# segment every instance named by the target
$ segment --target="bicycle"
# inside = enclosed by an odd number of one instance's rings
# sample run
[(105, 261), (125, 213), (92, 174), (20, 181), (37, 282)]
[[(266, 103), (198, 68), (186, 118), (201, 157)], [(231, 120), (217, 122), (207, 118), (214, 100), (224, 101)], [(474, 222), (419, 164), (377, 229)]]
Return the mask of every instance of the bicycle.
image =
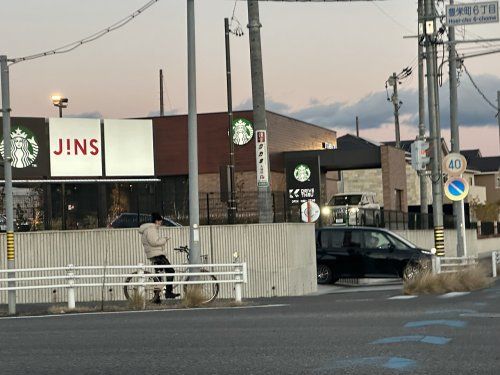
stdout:
[[(201, 276), (183, 276), (183, 281), (188, 281), (192, 278), (196, 278), (197, 281), (211, 281), (210, 283), (196, 284), (183, 284), (183, 291), (185, 296), (189, 288), (195, 285), (199, 287), (203, 300), (202, 304), (207, 304), (213, 301), (218, 295), (220, 288), (219, 282), (212, 282), (218, 279), (212, 275), (203, 275)], [(165, 296), (166, 290), (166, 285), (157, 284), (155, 285), (145, 285), (143, 288), (146, 301), (152, 302), (156, 299), (158, 294)], [(138, 295), (140, 286), (138, 285), (124, 285), (123, 290), (127, 300), (132, 301), (134, 296)], [(165, 273), (158, 274), (145, 271), (143, 276), (146, 282), (157, 282), (161, 283), (160, 277), (167, 277)], [(187, 263), (189, 263), (189, 250), (188, 246), (182, 246), (178, 248), (174, 248), (174, 250), (186, 254)], [(126, 278), (125, 283), (137, 282), (139, 276), (131, 276)], [(201, 255), (202, 263), (206, 264), (208, 259), (208, 255)], [(179, 272), (181, 273), (186, 273), (190, 269), (186, 267)], [(201, 268), (199, 272), (209, 272), (207, 269)], [(173, 288), (174, 294), (178, 285), (177, 283)], [(138, 272), (134, 272), (133, 274), (138, 274)], [(176, 277), (177, 273), (172, 276)]]

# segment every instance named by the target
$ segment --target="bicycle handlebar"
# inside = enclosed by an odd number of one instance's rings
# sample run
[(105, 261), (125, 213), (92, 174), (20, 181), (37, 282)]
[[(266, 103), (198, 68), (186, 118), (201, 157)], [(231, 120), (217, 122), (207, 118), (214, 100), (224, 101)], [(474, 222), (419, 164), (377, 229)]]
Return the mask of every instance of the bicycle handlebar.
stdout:
[(175, 251), (184, 252), (189, 254), (189, 249), (187, 245), (185, 246), (181, 246), (177, 248), (174, 248)]

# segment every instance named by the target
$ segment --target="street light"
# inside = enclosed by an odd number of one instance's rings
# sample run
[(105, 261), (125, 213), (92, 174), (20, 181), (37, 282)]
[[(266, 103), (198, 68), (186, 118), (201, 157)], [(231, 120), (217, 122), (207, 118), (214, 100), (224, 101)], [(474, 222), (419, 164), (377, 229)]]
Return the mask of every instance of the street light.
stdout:
[(68, 104), (68, 98), (64, 98), (60, 95), (52, 95), (51, 98), (52, 102), (54, 106), (59, 108), (59, 116), (61, 119), (62, 115), (62, 110), (63, 108), (67, 108)]

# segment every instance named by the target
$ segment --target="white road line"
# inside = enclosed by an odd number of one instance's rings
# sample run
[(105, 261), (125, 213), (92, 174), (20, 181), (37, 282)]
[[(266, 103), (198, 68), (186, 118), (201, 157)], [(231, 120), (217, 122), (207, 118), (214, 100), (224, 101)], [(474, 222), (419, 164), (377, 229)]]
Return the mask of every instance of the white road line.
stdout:
[(413, 299), (417, 297), (416, 295), (400, 295), (398, 296), (394, 296), (387, 299), (391, 300), (402, 300)]
[(233, 310), (265, 308), (287, 307), (291, 305), (288, 304), (274, 304), (270, 305), (241, 306), (229, 307), (217, 307), (195, 308), (164, 309), (148, 310), (121, 311), (99, 312), (73, 313), (45, 315), (23, 316), (1, 317), (0, 316), (0, 320), (23, 319), (45, 318), (62, 317), (94, 316), (103, 315), (133, 314), (140, 313), (167, 312), (195, 311), (218, 310)]
[(437, 297), (439, 298), (453, 298), (463, 296), (470, 294), (470, 292), (449, 292), (451, 293), (447, 293), (440, 296)]

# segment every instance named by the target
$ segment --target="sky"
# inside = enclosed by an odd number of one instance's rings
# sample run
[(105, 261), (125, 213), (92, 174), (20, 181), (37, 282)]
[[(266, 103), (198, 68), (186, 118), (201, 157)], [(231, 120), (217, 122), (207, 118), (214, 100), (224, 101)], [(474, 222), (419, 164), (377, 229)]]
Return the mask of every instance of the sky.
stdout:
[[(298, 3), (260, 2), (262, 47), (266, 106), (270, 110), (335, 130), (341, 135), (355, 132), (355, 116), (360, 118), (360, 135), (378, 141), (394, 140), (393, 106), (387, 99), (385, 83), (390, 74), (411, 66), (415, 72), (399, 86), (401, 109), (401, 133), (403, 139), (413, 139), (418, 134), (417, 43), (415, 36), (417, 28), (417, 0), (389, 0), (372, 2)], [(12, 116), (57, 116), (57, 109), (52, 106), (50, 96), (57, 92), (70, 99), (64, 114), (70, 116), (117, 118), (138, 117), (157, 114), (159, 110), (159, 69), (163, 69), (165, 77), (165, 108), (168, 113), (187, 113), (186, 0), (161, 0), (124, 27), (69, 53), (15, 64), (9, 68)], [(145, 4), (147, 0), (3, 0), (0, 16), (1, 53), (13, 58), (45, 51), (79, 40), (120, 20)], [(238, 109), (251, 109), (251, 84), (246, 2), (230, 0), (196, 0), (197, 105), (199, 113), (227, 111), (223, 19), (233, 14), (243, 27), (245, 36), (231, 36), (231, 51), (234, 107)], [(494, 110), (478, 93), (466, 74), (462, 71), (458, 90), (461, 149), (480, 148), (484, 156), (499, 154), (499, 128)], [(495, 106), (500, 83), (500, 53), (465, 60), (466, 68), (481, 91)], [(457, 28), (458, 39), (500, 38), (500, 23)], [(449, 142), (448, 70), (445, 65), (440, 96), (442, 135)], [(500, 42), (478, 45), (462, 44), (460, 48), (464, 53), (500, 47)]]

